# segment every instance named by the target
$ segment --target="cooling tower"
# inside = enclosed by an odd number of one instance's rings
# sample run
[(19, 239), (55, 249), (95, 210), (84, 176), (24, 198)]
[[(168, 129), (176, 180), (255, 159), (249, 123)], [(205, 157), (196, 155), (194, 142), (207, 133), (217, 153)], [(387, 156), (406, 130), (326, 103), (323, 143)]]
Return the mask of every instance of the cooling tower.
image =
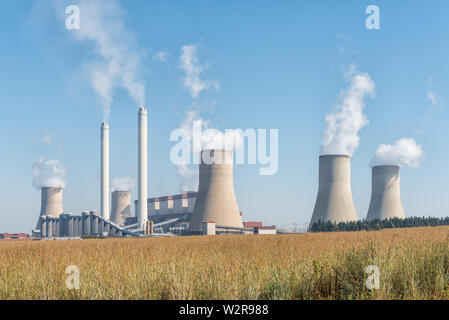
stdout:
[(124, 225), (125, 221), (127, 217), (131, 217), (131, 197), (129, 191), (114, 191), (112, 194), (112, 198), (111, 221), (119, 226)]
[[(202, 221), (215, 221), (217, 226), (227, 226), (243, 228), (242, 222), (234, 191), (233, 178), (233, 156), (232, 151), (220, 150), (203, 150), (201, 154), (201, 163), (199, 167), (199, 180), (198, 197), (192, 213), (189, 228), (190, 232), (202, 232)], [(215, 159), (215, 163), (209, 162), (211, 156)]]
[(310, 229), (314, 222), (323, 221), (340, 222), (353, 221), (357, 220), (357, 216), (353, 201), (350, 180), (350, 157), (346, 155), (322, 155), (319, 159), (319, 182), (318, 193), (312, 217), (309, 227)]
[(40, 216), (59, 217), (63, 212), (63, 197), (62, 188), (58, 187), (41, 187), (41, 207)]
[(399, 218), (405, 218), (405, 216), (400, 197), (400, 181), (399, 166), (391, 165), (381, 165), (372, 167), (372, 194), (367, 216), (367, 220), (381, 219), (380, 220), (396, 217)]
[(110, 219), (109, 214), (110, 213), (109, 206), (109, 126), (107, 122), (103, 122), (101, 128), (101, 209), (100, 213), (104, 219), (108, 220)]
[(147, 203), (147, 115), (147, 111), (144, 107), (140, 107), (138, 114), (138, 199), (137, 222), (137, 227), (143, 228), (148, 218)]

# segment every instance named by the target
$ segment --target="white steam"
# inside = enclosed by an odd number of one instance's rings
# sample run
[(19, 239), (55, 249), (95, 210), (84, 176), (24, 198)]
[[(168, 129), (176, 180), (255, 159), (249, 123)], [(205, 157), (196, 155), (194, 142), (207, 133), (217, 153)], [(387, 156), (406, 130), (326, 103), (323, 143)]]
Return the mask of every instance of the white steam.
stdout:
[[(104, 121), (108, 119), (113, 99), (113, 93), (116, 88), (120, 87), (125, 89), (136, 103), (140, 105), (145, 105), (145, 88), (143, 82), (139, 79), (142, 54), (135, 49), (133, 43), (134, 36), (124, 26), (123, 11), (117, 0), (77, 0), (76, 4), (80, 10), (80, 29), (68, 32), (78, 41), (93, 44), (94, 58), (84, 64), (84, 68), (94, 91), (100, 99), (104, 115)], [(65, 12), (65, 5), (73, 3), (54, 1), (54, 6), (59, 14)], [(67, 16), (63, 15), (64, 21)]]
[[(198, 155), (202, 150), (209, 149), (217, 149), (236, 150), (244, 146), (244, 139), (242, 130), (230, 129), (223, 131), (225, 132), (213, 128), (209, 128), (210, 120), (203, 120), (197, 111), (187, 111), (184, 118), (181, 123), (181, 128), (187, 133), (186, 137), (189, 137), (190, 150), (194, 155)], [(186, 192), (192, 190), (196, 190), (198, 186), (197, 175), (198, 177), (197, 165), (190, 165), (186, 163), (181, 163), (176, 165), (178, 173), (181, 179), (180, 184), (181, 192)], [(198, 131), (201, 131), (201, 138), (197, 138)]]
[(111, 187), (111, 192), (118, 191), (130, 191), (135, 185), (135, 181), (133, 178), (129, 177), (117, 177), (113, 179), (110, 185)]
[(326, 127), (323, 137), (323, 142), (321, 148), (321, 155), (332, 154), (342, 154), (352, 156), (354, 152), (358, 147), (360, 138), (358, 134), (360, 129), (369, 123), (368, 118), (362, 113), (365, 106), (364, 98), (368, 95), (374, 97), (375, 84), (367, 73), (355, 73), (353, 66), (350, 73), (346, 75), (350, 78), (350, 86), (340, 94), (340, 101), (333, 112), (325, 117)]
[[(241, 130), (233, 129), (228, 129), (224, 131), (209, 127), (211, 121), (202, 119), (200, 115), (197, 111), (187, 111), (184, 119), (181, 124), (181, 128), (188, 132), (190, 137), (191, 149), (194, 153), (198, 153), (206, 149), (220, 149), (233, 150), (242, 147), (244, 143), (244, 138)], [(201, 139), (195, 139), (195, 130), (201, 130)]]
[(204, 67), (199, 64), (197, 54), (197, 45), (184, 45), (181, 50), (182, 51), (181, 58), (180, 68), (185, 72), (184, 85), (190, 92), (192, 98), (196, 99), (202, 91), (208, 89), (212, 87), (218, 89), (218, 82), (208, 80), (201, 77)]
[(384, 144), (380, 144), (376, 151), (375, 155), (372, 159), (370, 164), (371, 166), (382, 165), (397, 165), (403, 167), (417, 168), (421, 163), (425, 157), (425, 154), (421, 146), (416, 143), (414, 139), (410, 138), (404, 138), (399, 140), (398, 140), (392, 145)]
[(38, 189), (45, 187), (57, 187), (64, 188), (66, 184), (66, 167), (62, 165), (59, 161), (50, 159), (48, 160), (42, 158), (35, 161), (33, 165), (33, 185)]

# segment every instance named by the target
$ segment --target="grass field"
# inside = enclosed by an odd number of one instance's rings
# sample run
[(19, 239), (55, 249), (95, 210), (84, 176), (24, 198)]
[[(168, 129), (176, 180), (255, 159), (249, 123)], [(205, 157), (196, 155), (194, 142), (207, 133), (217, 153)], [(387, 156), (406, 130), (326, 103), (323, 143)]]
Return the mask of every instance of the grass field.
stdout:
[[(222, 236), (166, 238), (53, 241), (0, 241), (0, 299), (449, 299), (449, 227), (434, 227), (376, 231), (370, 232), (327, 233), (295, 235), (240, 236), (236, 235)], [(369, 265), (378, 265), (380, 272), (380, 289), (371, 291), (365, 288), (365, 268)], [(65, 269), (69, 265), (77, 265), (80, 271), (80, 290), (67, 290)]]

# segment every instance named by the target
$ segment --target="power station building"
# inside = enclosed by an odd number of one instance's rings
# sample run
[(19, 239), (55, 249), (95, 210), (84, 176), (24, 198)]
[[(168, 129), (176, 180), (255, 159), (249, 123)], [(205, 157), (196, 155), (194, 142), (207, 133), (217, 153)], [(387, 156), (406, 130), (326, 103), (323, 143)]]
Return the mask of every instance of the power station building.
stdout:
[[(147, 204), (148, 220), (156, 222), (161, 222), (165, 220), (177, 218), (184, 216), (189, 220), (196, 202), (198, 194), (197, 192), (188, 192), (188, 193), (159, 197), (147, 198)], [(135, 200), (136, 215), (137, 215), (138, 201), (139, 200)]]

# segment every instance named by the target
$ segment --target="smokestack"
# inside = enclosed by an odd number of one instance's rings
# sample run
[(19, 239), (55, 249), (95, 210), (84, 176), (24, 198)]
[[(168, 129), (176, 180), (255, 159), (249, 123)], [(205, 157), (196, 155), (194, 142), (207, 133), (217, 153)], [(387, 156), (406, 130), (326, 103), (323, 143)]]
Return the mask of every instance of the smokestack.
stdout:
[(103, 122), (101, 128), (101, 214), (104, 219), (108, 220), (110, 219), (109, 212), (110, 214), (109, 207), (109, 126), (107, 122)]
[(320, 220), (323, 222), (328, 221), (339, 223), (339, 222), (356, 221), (357, 216), (353, 201), (350, 180), (350, 157), (346, 155), (321, 155), (319, 158), (319, 184), (318, 193), (312, 217), (309, 228), (316, 222)]
[(62, 188), (58, 187), (41, 187), (41, 207), (40, 216), (54, 217), (57, 218), (63, 213), (63, 197)]
[[(189, 226), (189, 230), (193, 232), (198, 232), (202, 231), (202, 221), (213, 221), (220, 226), (227, 226), (243, 228), (242, 222), (234, 191), (233, 178), (233, 156), (232, 151), (224, 150), (203, 150), (201, 153), (201, 163), (199, 169), (199, 181), (198, 196), (191, 217)], [(208, 161), (212, 157), (215, 163)]]
[(111, 221), (118, 225), (124, 225), (125, 221), (127, 217), (131, 217), (131, 196), (129, 191), (114, 191), (112, 194), (112, 198)]
[(147, 111), (144, 107), (140, 107), (138, 115), (138, 199), (137, 222), (137, 227), (141, 227), (143, 228), (147, 220), (148, 215), (147, 206), (147, 115)]
[(381, 165), (372, 167), (372, 194), (367, 216), (367, 220), (371, 220), (378, 219), (382, 220), (396, 217), (399, 218), (405, 218), (405, 216), (400, 197), (400, 175), (399, 173), (400, 167), (395, 165)]

